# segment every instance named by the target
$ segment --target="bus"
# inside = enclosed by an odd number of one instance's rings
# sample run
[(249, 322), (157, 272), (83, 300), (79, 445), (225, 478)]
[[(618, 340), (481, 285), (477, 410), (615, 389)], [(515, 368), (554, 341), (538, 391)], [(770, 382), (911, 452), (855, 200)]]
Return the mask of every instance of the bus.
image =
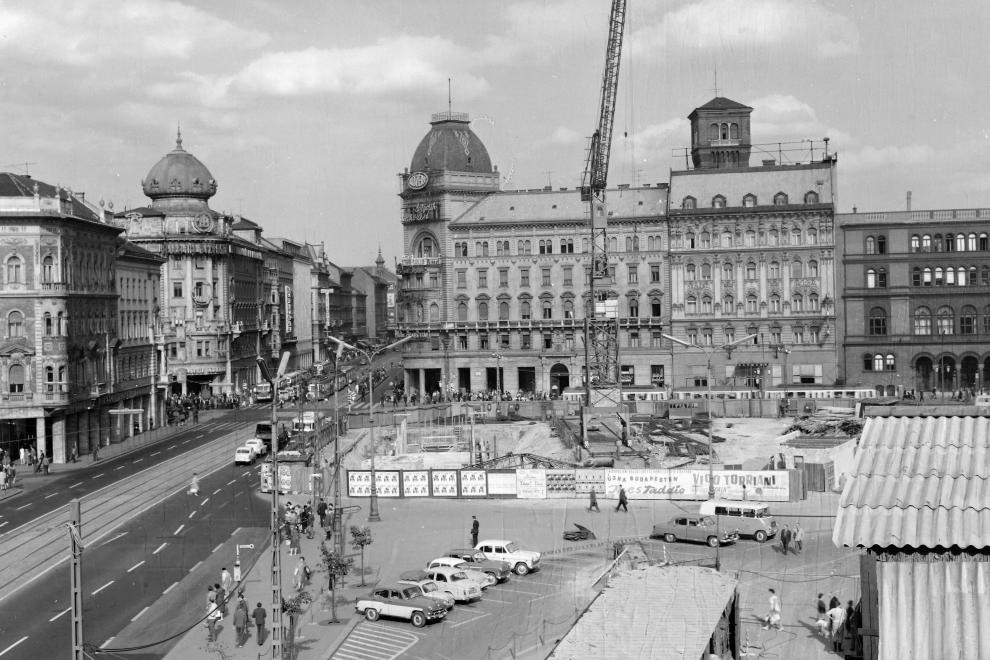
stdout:
[[(652, 385), (624, 385), (621, 390), (621, 399), (624, 401), (664, 401), (668, 399), (667, 391), (658, 386)], [(567, 387), (562, 394), (562, 399), (566, 401), (571, 401), (580, 403), (584, 401), (585, 397), (585, 391), (583, 387)]]
[[(867, 387), (819, 386), (798, 385), (786, 388), (779, 386), (770, 387), (765, 390), (755, 389), (712, 388), (710, 394), (713, 399), (740, 400), (771, 399), (799, 399), (803, 398), (816, 399), (869, 399), (877, 396), (876, 389)], [(706, 387), (698, 387), (673, 391), (672, 398), (680, 400), (705, 399), (710, 395)]]
[(263, 383), (259, 383), (254, 386), (254, 393), (256, 402), (271, 402), (273, 397), (270, 383), (265, 382)]

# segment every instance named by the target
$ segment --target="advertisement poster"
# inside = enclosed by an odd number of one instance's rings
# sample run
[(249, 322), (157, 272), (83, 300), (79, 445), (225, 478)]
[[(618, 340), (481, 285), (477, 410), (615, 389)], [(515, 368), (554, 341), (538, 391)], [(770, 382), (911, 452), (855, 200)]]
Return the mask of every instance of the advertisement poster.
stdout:
[(432, 495), (436, 497), (456, 497), (458, 494), (457, 481), (457, 471), (453, 470), (434, 470), (431, 472), (432, 482)]
[[(361, 470), (359, 471), (348, 471), (347, 476), (348, 496), (355, 497), (368, 497), (371, 493), (371, 478), (370, 471)], [(379, 497), (399, 497), (399, 471), (376, 471), (376, 492)]]
[(406, 497), (425, 497), (429, 496), (429, 475), (428, 471), (423, 470), (421, 471), (405, 471), (402, 473), (403, 479), (403, 495)]
[[(707, 470), (612, 469), (606, 469), (605, 473), (605, 497), (617, 499), (620, 487), (624, 487), (630, 499), (708, 500), (708, 482), (709, 474)], [(758, 501), (787, 501), (789, 497), (789, 474), (785, 471), (732, 471), (716, 470), (714, 474), (715, 496), (719, 499), (742, 500), (744, 483), (746, 499)]]
[(548, 498), (573, 498), (576, 492), (575, 487), (576, 482), (575, 477), (575, 470), (571, 469), (548, 469), (546, 472), (546, 486)]
[(376, 470), (376, 484), (378, 497), (400, 497), (400, 473), (397, 471), (380, 471)]
[(488, 494), (492, 496), (515, 496), (517, 493), (517, 483), (515, 471), (490, 471), (487, 475)]
[(487, 487), (486, 472), (483, 470), (462, 470), (460, 474), (460, 491), (462, 496), (471, 497), (483, 497), (487, 496)]
[[(293, 491), (292, 474), (289, 465), (279, 465), (279, 493), (285, 493), (302, 492), (300, 491)], [(272, 463), (263, 463), (261, 467), (261, 491), (267, 493), (272, 492)]]
[(605, 471), (601, 469), (579, 468), (574, 470), (575, 478), (575, 493), (578, 495), (586, 495), (593, 490), (600, 495), (604, 495), (605, 491)]
[(547, 495), (546, 469), (516, 469), (517, 491), (517, 497), (527, 499), (545, 499)]

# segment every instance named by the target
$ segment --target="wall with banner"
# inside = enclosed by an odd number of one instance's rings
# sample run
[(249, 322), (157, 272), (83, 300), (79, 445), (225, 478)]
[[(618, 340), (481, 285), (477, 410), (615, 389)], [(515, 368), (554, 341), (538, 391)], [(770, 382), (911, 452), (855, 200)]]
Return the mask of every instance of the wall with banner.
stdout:
[[(704, 500), (708, 498), (709, 474), (707, 470), (670, 469), (613, 469), (576, 468), (572, 469), (535, 469), (493, 470), (463, 469), (377, 470), (374, 476), (379, 497), (495, 498), (550, 499), (585, 498), (592, 489), (602, 498), (617, 499), (620, 488), (624, 488), (630, 500)], [(715, 494), (717, 499), (765, 501), (796, 501), (802, 498), (801, 475), (799, 470), (756, 471), (734, 470), (716, 470), (712, 473)], [(369, 470), (347, 470), (348, 497), (369, 496), (371, 491), (371, 475)]]

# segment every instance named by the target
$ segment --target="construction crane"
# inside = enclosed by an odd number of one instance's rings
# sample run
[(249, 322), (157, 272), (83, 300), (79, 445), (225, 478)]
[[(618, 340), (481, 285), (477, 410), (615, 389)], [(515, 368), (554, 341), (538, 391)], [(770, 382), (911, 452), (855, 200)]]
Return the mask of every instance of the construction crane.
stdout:
[(609, 32), (599, 106), (598, 125), (591, 139), (580, 191), (582, 200), (589, 203), (591, 223), (591, 270), (589, 280), (591, 307), (586, 315), (585, 326), (585, 357), (587, 368), (585, 376), (585, 406), (618, 406), (621, 399), (621, 385), (618, 372), (617, 301), (608, 299), (604, 286), (611, 284), (607, 229), (608, 215), (605, 198), (626, 9), (626, 0), (613, 0), (610, 13)]

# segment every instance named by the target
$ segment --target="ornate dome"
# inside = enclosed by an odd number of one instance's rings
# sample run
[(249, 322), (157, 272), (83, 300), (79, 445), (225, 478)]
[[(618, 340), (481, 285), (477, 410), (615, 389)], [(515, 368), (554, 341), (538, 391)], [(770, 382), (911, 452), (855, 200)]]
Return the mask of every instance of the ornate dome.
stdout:
[(217, 183), (207, 168), (194, 156), (182, 148), (181, 132), (177, 133), (176, 148), (167, 154), (152, 167), (147, 176), (141, 183), (145, 195), (152, 199), (167, 198), (171, 197), (208, 199), (216, 193)]
[(435, 113), (431, 119), (432, 128), (419, 144), (414, 154), (410, 168), (410, 172), (445, 171), (487, 173), (493, 173), (491, 160), (485, 146), (469, 127), (470, 121), (467, 113), (448, 112)]

